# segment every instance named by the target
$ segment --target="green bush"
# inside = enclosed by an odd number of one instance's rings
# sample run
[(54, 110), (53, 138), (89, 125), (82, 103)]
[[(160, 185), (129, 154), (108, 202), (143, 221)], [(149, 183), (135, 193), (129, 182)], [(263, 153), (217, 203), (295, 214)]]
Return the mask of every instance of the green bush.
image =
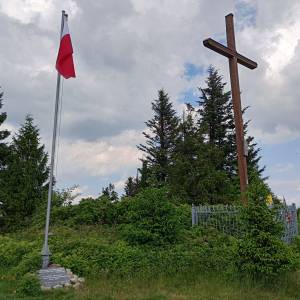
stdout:
[(69, 205), (57, 207), (53, 207), (51, 216), (51, 220), (53, 224), (74, 226), (81, 225), (89, 225), (106, 224), (110, 225), (115, 223), (115, 204), (110, 201), (107, 197), (103, 196), (95, 199), (91, 198), (82, 199), (79, 204), (73, 205)]
[(296, 260), (291, 248), (282, 242), (280, 238), (282, 233), (282, 225), (276, 221), (274, 211), (268, 207), (265, 200), (269, 192), (264, 183), (257, 181), (250, 187), (248, 195), (248, 205), (243, 209), (242, 218), (245, 228), (245, 234), (243, 239), (239, 240), (237, 247), (237, 256), (235, 261), (239, 271), (252, 279), (270, 280), (287, 271), (294, 270), (296, 266)]
[(108, 224), (110, 225), (114, 223), (114, 204), (106, 197), (101, 197), (97, 199), (90, 198), (81, 200), (77, 208), (76, 214), (73, 220), (74, 224), (85, 224), (89, 225), (96, 224)]
[(23, 276), (23, 278), (18, 282), (17, 287), (17, 293), (21, 295), (30, 296), (36, 296), (40, 294), (41, 290), (40, 282), (36, 275), (32, 273), (28, 273)]
[(39, 246), (39, 244), (37, 243), (16, 240), (12, 238), (8, 237), (0, 237), (0, 268), (6, 270), (6, 272), (15, 276), (19, 277), (29, 272), (34, 272), (40, 267), (41, 263), (41, 256)]
[(34, 250), (35, 251), (25, 254), (22, 258), (22, 259), (17, 266), (12, 269), (12, 273), (18, 277), (30, 272), (34, 272), (40, 268), (41, 266), (41, 256), (40, 251)]
[(123, 238), (132, 244), (142, 244), (163, 245), (177, 242), (180, 230), (184, 227), (180, 212), (174, 204), (169, 201), (166, 189), (148, 188), (139, 193), (137, 196), (124, 200), (120, 204), (121, 208), (124, 208), (123, 213), (121, 209), (121, 216), (119, 220), (124, 223), (120, 228), (121, 232)]
[(1, 268), (14, 267), (18, 265), (25, 255), (33, 251), (34, 247), (34, 244), (26, 241), (18, 241), (11, 238), (7, 237), (0, 236), (0, 264)]
[[(54, 235), (49, 238), (49, 246), (52, 253), (51, 261), (70, 269), (79, 275), (86, 277), (94, 277), (99, 275), (125, 277), (152, 278), (161, 275), (172, 276), (179, 273), (187, 275), (208, 272), (224, 273), (229, 271), (233, 262), (233, 251), (236, 240), (228, 236), (220, 234), (215, 230), (205, 230), (198, 227), (189, 230), (183, 229), (176, 244), (169, 243), (164, 247), (159, 247), (150, 243), (133, 245), (124, 240), (112, 238), (114, 231), (98, 227), (64, 228), (60, 226), (52, 228)], [(32, 239), (40, 233), (34, 232), (24, 232), (20, 235), (14, 235), (14, 237), (0, 238), (0, 251), (6, 246), (5, 253), (1, 252), (1, 262), (5, 262), (5, 266), (1, 263), (0, 268), (5, 268), (5, 274), (19, 278), (25, 273), (30, 272), (34, 273), (40, 266), (40, 252), (42, 241), (38, 239), (37, 242), (19, 241), (20, 238)]]

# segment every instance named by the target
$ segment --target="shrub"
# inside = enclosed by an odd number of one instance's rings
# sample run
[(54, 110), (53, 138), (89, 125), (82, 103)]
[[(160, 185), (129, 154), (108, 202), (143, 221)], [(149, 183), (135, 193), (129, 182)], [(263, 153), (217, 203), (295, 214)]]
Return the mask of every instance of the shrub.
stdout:
[(181, 221), (180, 213), (176, 206), (168, 200), (167, 192), (166, 189), (148, 188), (139, 193), (138, 195), (132, 198), (124, 200), (124, 203), (120, 204), (124, 209), (119, 220), (124, 223), (120, 228), (122, 236), (129, 242), (132, 244), (146, 244), (161, 245), (171, 243), (175, 243), (178, 239), (180, 230), (184, 227)]
[(13, 267), (17, 266), (26, 254), (31, 252), (34, 248), (34, 244), (29, 242), (23, 241), (17, 241), (11, 238), (7, 237), (1, 237), (0, 235), (0, 265), (2, 268)]
[(275, 219), (274, 211), (267, 206), (265, 200), (269, 192), (264, 183), (257, 181), (249, 188), (248, 199), (248, 204), (243, 210), (242, 217), (245, 227), (245, 234), (243, 239), (239, 240), (237, 248), (237, 254), (236, 263), (239, 271), (252, 279), (258, 279), (269, 280), (286, 271), (294, 269), (296, 261), (291, 248), (282, 242), (280, 238), (282, 231), (282, 226)]
[(95, 199), (91, 198), (86, 198), (81, 200), (79, 204), (73, 205), (69, 205), (57, 207), (53, 207), (51, 216), (51, 220), (53, 224), (74, 226), (81, 225), (89, 225), (106, 224), (110, 225), (115, 223), (115, 205), (106, 197), (103, 196)]
[(36, 275), (31, 273), (28, 273), (23, 276), (23, 278), (18, 282), (17, 289), (17, 293), (22, 295), (29, 296), (38, 296), (41, 290), (40, 282)]
[(81, 200), (78, 206), (77, 205), (76, 213), (73, 220), (74, 224), (84, 224), (88, 225), (99, 224), (114, 224), (114, 204), (105, 196), (95, 199), (90, 198)]
[(25, 254), (22, 258), (22, 259), (16, 267), (12, 269), (12, 273), (16, 275), (17, 276), (21, 276), (25, 274), (30, 272), (34, 272), (40, 268), (41, 266), (41, 256), (40, 251), (35, 250), (35, 251)]

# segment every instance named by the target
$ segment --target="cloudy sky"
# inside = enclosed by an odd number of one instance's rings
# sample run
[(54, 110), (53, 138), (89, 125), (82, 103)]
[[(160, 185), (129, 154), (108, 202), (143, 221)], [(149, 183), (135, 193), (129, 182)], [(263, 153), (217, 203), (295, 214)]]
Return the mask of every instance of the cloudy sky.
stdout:
[(245, 119), (251, 119), (250, 134), (254, 135), (262, 150), (262, 163), (267, 166), (265, 175), (269, 176), (269, 184), (278, 196), (284, 196), (288, 202), (295, 202), (300, 205), (300, 52), (300, 4), (298, 0), (234, 0), (98, 0), (0, 0), (0, 85), (4, 93), (4, 109), (8, 114), (7, 127), (13, 132), (18, 129), (26, 114), (31, 113), (40, 129), (43, 143), (49, 148), (51, 141), (56, 80), (55, 63), (58, 46), (61, 10), (65, 9), (69, 16), (69, 26), (73, 44), (77, 78), (64, 81), (61, 125), (57, 167), (56, 174), (59, 187), (68, 187), (79, 183), (82, 195), (97, 195), (109, 182), (113, 182), (118, 190), (122, 191), (124, 182), (128, 176), (135, 175), (140, 155), (135, 146), (143, 141), (141, 133), (145, 127), (144, 122), (151, 117), (150, 103), (156, 96), (158, 89), (165, 88), (178, 111), (182, 111), (183, 103), (198, 100), (197, 87), (203, 86), (207, 68), (211, 64), (218, 68), (228, 83), (228, 61), (223, 57), (203, 47), (202, 40), (211, 37), (221, 42), (225, 41), (225, 15), (232, 12), (235, 18), (237, 51), (258, 62), (258, 67), (255, 71), (239, 66), (243, 106), (250, 106)]

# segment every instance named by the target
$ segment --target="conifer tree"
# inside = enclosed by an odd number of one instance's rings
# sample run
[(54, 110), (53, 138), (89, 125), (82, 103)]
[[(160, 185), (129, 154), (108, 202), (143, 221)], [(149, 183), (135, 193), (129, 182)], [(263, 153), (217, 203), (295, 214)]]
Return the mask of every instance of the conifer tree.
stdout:
[(28, 222), (37, 209), (46, 199), (47, 184), (49, 169), (47, 165), (48, 157), (43, 146), (40, 142), (39, 130), (33, 123), (33, 118), (29, 115), (25, 118), (25, 122), (13, 138), (10, 152), (0, 189), (0, 194), (2, 201), (2, 207), (4, 214), (5, 224), (8, 226), (17, 226)]
[(187, 113), (179, 127), (180, 131), (173, 156), (173, 160), (171, 168), (170, 183), (171, 190), (175, 195), (179, 195), (181, 199), (191, 204), (201, 204), (208, 203), (212, 204), (228, 202), (233, 200), (228, 196), (228, 188), (230, 185), (226, 173), (218, 167), (222, 161), (222, 157), (218, 148), (209, 143), (205, 143), (203, 135), (196, 125), (193, 117), (194, 111), (192, 105), (187, 105)]
[(224, 150), (227, 140), (228, 129), (232, 126), (233, 117), (232, 106), (230, 96), (230, 92), (225, 92), (224, 88), (226, 84), (222, 82), (222, 76), (219, 75), (217, 70), (214, 67), (210, 66), (208, 70), (208, 77), (206, 81), (207, 87), (203, 89), (200, 88), (201, 94), (199, 104), (200, 108), (198, 111), (200, 115), (199, 125), (204, 134), (206, 134), (209, 143), (218, 147)]
[[(225, 170), (230, 179), (237, 189), (239, 185), (237, 159), (235, 129), (232, 100), (231, 102), (230, 92), (225, 92), (226, 83), (222, 83), (222, 76), (219, 75), (217, 70), (211, 66), (208, 70), (207, 88), (203, 89), (200, 89), (202, 94), (199, 102), (200, 108), (198, 111), (200, 116), (199, 125), (206, 136), (209, 142), (219, 148), (222, 152), (223, 158), (223, 163), (219, 166), (224, 170)], [(245, 122), (244, 127), (244, 132), (245, 138), (248, 144), (248, 158), (247, 156), (249, 178), (250, 180), (252, 174), (258, 174), (262, 179), (262, 174), (265, 168), (259, 166), (260, 157), (259, 154), (260, 149), (255, 142), (253, 137), (247, 135), (247, 131), (249, 122)], [(248, 107), (242, 110), (244, 114)]]
[[(4, 168), (6, 163), (6, 159), (8, 154), (9, 149), (6, 143), (4, 142), (5, 140), (10, 134), (8, 130), (0, 130), (0, 173), (3, 168)], [(7, 118), (7, 114), (5, 112), (1, 112), (0, 115), (0, 128), (3, 123), (4, 123)], [(3, 103), (3, 92), (0, 92), (0, 109), (2, 109)]]
[(149, 131), (143, 133), (146, 139), (146, 145), (141, 144), (137, 147), (145, 153), (145, 157), (144, 159), (148, 166), (151, 170), (154, 177), (153, 179), (156, 180), (158, 185), (163, 184), (167, 180), (171, 157), (175, 147), (175, 143), (178, 131), (178, 118), (172, 104), (164, 90), (158, 90), (158, 98), (152, 102), (152, 108), (154, 115), (152, 119), (146, 122)]
[(254, 174), (258, 175), (260, 179), (264, 180), (268, 179), (265, 177), (263, 173), (265, 170), (265, 166), (261, 167), (259, 163), (261, 158), (259, 154), (261, 148), (257, 146), (257, 144), (255, 141), (253, 136), (247, 136), (246, 141), (247, 141), (248, 149), (248, 153), (247, 162), (248, 166), (249, 180), (253, 179)]
[(132, 197), (136, 195), (138, 190), (138, 180), (130, 176), (127, 180), (125, 184), (124, 190), (125, 192), (125, 196), (128, 197)]
[(151, 186), (151, 179), (152, 175), (151, 174), (151, 170), (148, 165), (148, 163), (146, 160), (142, 159), (141, 158), (142, 166), (141, 168), (138, 168), (138, 174), (140, 174), (140, 175), (137, 182), (137, 187), (138, 191), (139, 191), (144, 188)]
[(114, 202), (118, 200), (118, 194), (115, 190), (115, 188), (114, 184), (110, 183), (109, 184), (107, 187), (103, 188), (102, 189), (102, 195), (108, 197), (110, 201)]
[[(244, 134), (248, 151), (247, 162), (248, 172), (249, 182), (251, 183), (252, 180), (257, 180), (257, 177), (264, 181), (268, 178), (263, 174), (265, 170), (265, 166), (260, 166), (259, 162), (260, 162), (261, 158), (260, 153), (261, 149), (257, 144), (254, 137), (249, 135), (248, 134), (248, 126), (250, 122), (251, 121), (247, 121), (244, 125)], [(243, 111), (243, 114), (248, 108), (247, 106)]]

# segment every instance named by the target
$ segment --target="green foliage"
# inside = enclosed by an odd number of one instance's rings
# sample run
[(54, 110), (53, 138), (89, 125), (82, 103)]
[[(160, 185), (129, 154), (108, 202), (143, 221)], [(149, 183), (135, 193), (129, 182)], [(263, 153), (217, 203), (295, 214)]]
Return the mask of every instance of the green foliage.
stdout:
[(191, 231), (186, 232), (186, 237), (185, 241), (189, 244), (188, 248), (193, 261), (194, 263), (191, 267), (192, 272), (200, 272), (204, 274), (215, 274), (232, 275), (235, 270), (234, 262), (236, 245), (237, 241), (234, 237), (227, 235), (221, 233), (215, 229), (211, 228), (210, 229), (206, 229), (199, 227), (193, 227)]
[(144, 159), (152, 169), (154, 178), (152, 179), (155, 186), (158, 186), (162, 184), (167, 180), (169, 167), (171, 162), (171, 156), (175, 147), (175, 142), (178, 132), (178, 123), (179, 121), (175, 111), (169, 99), (168, 94), (166, 94), (164, 90), (158, 90), (158, 98), (152, 102), (152, 109), (154, 113), (153, 118), (146, 122), (149, 131), (143, 133), (146, 139), (146, 145), (141, 144), (137, 147), (146, 154), (145, 160)]
[(142, 167), (140, 168), (138, 168), (138, 174), (140, 174), (140, 179), (139, 179), (137, 187), (138, 191), (140, 190), (148, 187), (151, 186), (151, 176), (152, 178), (151, 170), (149, 166), (147, 161), (142, 159)]
[[(8, 153), (9, 149), (7, 145), (4, 141), (10, 134), (8, 130), (0, 130), (0, 175), (1, 175), (1, 172), (6, 165), (6, 160)], [(0, 115), (0, 126), (5, 122), (7, 118), (7, 114), (5, 112), (1, 112)], [(2, 104), (3, 98), (3, 92), (0, 92), (0, 109), (2, 109), (3, 103)], [(1, 181), (1, 177), (0, 176), (0, 178)]]
[(137, 177), (136, 179), (130, 176), (125, 183), (124, 192), (125, 190), (125, 196), (127, 197), (131, 197), (136, 195), (138, 191), (138, 186), (139, 182)]
[(116, 211), (115, 204), (110, 201), (112, 200), (104, 196), (95, 199), (91, 198), (86, 198), (81, 200), (79, 204), (71, 205), (67, 205), (53, 208), (51, 217), (52, 223), (56, 224), (69, 225), (76, 226), (85, 224), (85, 225), (108, 224), (114, 224)]
[[(1, 185), (1, 181), (3, 181), (5, 174), (4, 176), (3, 172), (5, 169), (7, 163), (7, 159), (9, 152), (9, 148), (7, 144), (3, 141), (11, 134), (8, 130), (0, 130), (0, 187)], [(0, 201), (0, 223), (0, 228), (4, 226), (4, 223), (2, 218), (1, 217), (5, 212), (4, 211), (3, 206), (1, 203), (3, 201)], [(1, 112), (0, 115), (0, 127), (5, 121), (7, 117), (7, 115), (5, 112)], [(0, 92), (0, 109), (2, 109), (3, 103), (2, 104), (3, 98), (3, 92)]]
[(99, 275), (112, 276), (133, 277), (140, 278), (144, 277), (151, 278), (161, 275), (174, 276), (174, 274), (194, 274), (198, 272), (204, 273), (217, 272), (221, 274), (229, 273), (233, 265), (235, 239), (218, 233), (217, 231), (207, 231), (196, 227), (195, 229), (183, 232), (176, 244), (166, 244), (167, 247), (158, 247), (155, 245), (132, 245), (119, 239), (110, 242), (99, 240), (99, 236), (103, 236), (103, 233), (93, 236), (87, 231), (83, 239), (74, 233), (70, 236), (65, 236), (63, 244), (61, 241), (63, 237), (53, 237), (51, 243), (51, 249), (53, 253), (53, 261), (71, 269), (79, 275), (88, 276), (94, 276)]
[(23, 241), (19, 241), (6, 237), (0, 236), (0, 266), (4, 268), (8, 268), (17, 266), (23, 258), (23, 257), (34, 249), (34, 244)]
[(210, 145), (202, 144), (188, 154), (180, 150), (173, 155), (174, 162), (171, 168), (171, 175), (169, 181), (171, 190), (174, 195), (179, 195), (184, 202), (197, 205), (202, 204), (232, 203), (236, 197), (235, 192), (225, 171), (216, 168), (216, 165), (220, 164), (221, 160), (220, 152), (215, 148)]
[(17, 288), (17, 293), (21, 295), (30, 296), (37, 296), (40, 294), (41, 290), (41, 286), (39, 280), (36, 275), (31, 273), (28, 273), (23, 276), (23, 277), (19, 282)]
[(102, 196), (96, 199), (89, 198), (81, 200), (77, 208), (77, 211), (73, 219), (74, 224), (79, 224), (77, 225), (84, 224), (113, 224), (115, 220), (115, 213), (114, 206), (110, 199)]
[(48, 177), (47, 156), (44, 149), (44, 145), (40, 145), (40, 140), (38, 128), (33, 124), (33, 118), (27, 115), (25, 122), (21, 127), (18, 132), (13, 138), (10, 154), (7, 161), (7, 167), (3, 172), (3, 176), (0, 182), (0, 197), (2, 201), (3, 218), (3, 222), (5, 229), (17, 228), (31, 221), (32, 216), (45, 201), (46, 197), (46, 184)]
[(35, 248), (34, 250), (24, 255), (21, 260), (16, 267), (12, 268), (12, 269), (11, 273), (19, 277), (25, 274), (30, 272), (34, 272), (40, 268), (41, 266), (41, 253)]
[(222, 163), (222, 152), (210, 144), (205, 143), (200, 131), (197, 128), (193, 117), (194, 111), (191, 105), (187, 105), (188, 111), (179, 127), (179, 135), (176, 141), (176, 147), (172, 156), (172, 164), (170, 168), (169, 184), (172, 194), (178, 195), (186, 202), (192, 204), (216, 203), (232, 201), (233, 196), (226, 200), (227, 190), (230, 185), (226, 172), (217, 167)]
[(243, 210), (242, 219), (245, 225), (245, 235), (243, 239), (239, 241), (237, 248), (237, 254), (236, 263), (240, 272), (245, 274), (252, 279), (258, 279), (269, 280), (287, 271), (294, 270), (296, 266), (296, 262), (295, 257), (290, 247), (283, 243), (280, 239), (282, 231), (282, 226), (276, 221), (274, 211), (268, 207), (265, 200), (270, 191), (258, 178), (256, 183), (251, 185), (249, 189), (248, 198), (249, 204)]
[(179, 232), (181, 228), (180, 218), (175, 205), (169, 201), (167, 191), (166, 189), (148, 188), (139, 193), (137, 196), (131, 199), (127, 200), (123, 223), (125, 223), (122, 227), (122, 234), (125, 239), (133, 244), (147, 244), (162, 245), (166, 243), (175, 243), (178, 239)]
[(230, 97), (230, 92), (225, 92), (224, 90), (226, 83), (222, 82), (223, 77), (219, 75), (217, 70), (211, 66), (210, 66), (208, 70), (208, 77), (206, 81), (207, 87), (200, 90), (202, 94), (200, 98), (199, 105), (200, 106), (199, 113), (201, 117), (199, 121), (199, 125), (204, 133), (208, 136), (208, 142), (213, 145), (224, 150), (224, 155), (226, 155), (225, 151), (228, 150), (227, 139), (228, 134), (231, 129), (233, 117), (232, 105)]
[(111, 201), (113, 202), (118, 200), (118, 195), (116, 191), (115, 192), (115, 187), (112, 183), (108, 183), (110, 184), (106, 187), (102, 189), (102, 196), (108, 197), (107, 198)]
[[(71, 186), (71, 187), (63, 189), (57, 189), (53, 191), (52, 199), (51, 204), (52, 207), (58, 207), (71, 205), (75, 199), (76, 198), (81, 195), (79, 194), (81, 193), (76, 193), (76, 189), (80, 186), (76, 185)], [(46, 205), (45, 208), (43, 209), (43, 213), (46, 208)]]
[(7, 237), (0, 237), (0, 264), (1, 268), (5, 268), (7, 270), (12, 274), (19, 277), (29, 272), (33, 272), (37, 270), (40, 266), (41, 262), (41, 255), (36, 243), (24, 241), (20, 241)]

